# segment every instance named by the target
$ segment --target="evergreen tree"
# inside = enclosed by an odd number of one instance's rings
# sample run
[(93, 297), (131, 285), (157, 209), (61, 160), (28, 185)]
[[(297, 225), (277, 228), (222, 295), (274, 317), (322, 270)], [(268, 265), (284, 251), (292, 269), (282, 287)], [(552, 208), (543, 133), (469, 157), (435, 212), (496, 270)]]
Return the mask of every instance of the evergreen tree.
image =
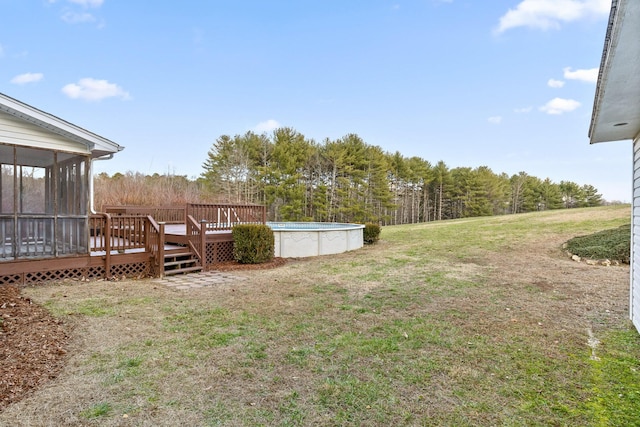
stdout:
[(581, 202), (581, 206), (588, 207), (592, 207), (601, 206), (603, 203), (602, 195), (598, 193), (597, 189), (591, 185), (583, 185), (581, 188), (581, 194), (583, 198)]
[(434, 202), (433, 206), (434, 210), (434, 219), (439, 220), (443, 220), (443, 204), (445, 199), (444, 194), (451, 179), (449, 170), (447, 166), (443, 161), (439, 161), (433, 169), (433, 174), (434, 178), (432, 182), (433, 189), (432, 193), (434, 197)]
[(581, 203), (584, 200), (583, 196), (582, 191), (579, 185), (573, 182), (569, 181), (561, 181), (559, 186), (564, 204), (565, 208), (571, 208), (580, 207)]
[(540, 192), (541, 198), (541, 210), (549, 210), (562, 208), (563, 204), (560, 188), (557, 184), (551, 182), (550, 178), (546, 178), (541, 184)]
[(275, 130), (273, 134), (273, 149), (271, 153), (270, 174), (265, 189), (266, 200), (272, 203), (276, 208), (274, 212), (275, 220), (294, 221), (302, 221), (308, 218), (304, 215), (305, 207), (306, 181), (303, 172), (307, 162), (313, 150), (312, 144), (305, 139), (303, 135), (291, 128), (281, 128)]
[(408, 167), (411, 172), (408, 184), (411, 194), (411, 223), (429, 221), (430, 204), (429, 193), (429, 185), (433, 179), (433, 172), (430, 163), (416, 156), (407, 159)]
[[(505, 174), (496, 175), (487, 165), (476, 168), (460, 167), (450, 170), (442, 160), (433, 166), (427, 161), (418, 157), (405, 158), (400, 152), (387, 153), (377, 146), (368, 145), (357, 134), (349, 134), (335, 141), (326, 139), (320, 144), (306, 138), (293, 128), (277, 128), (271, 135), (250, 132), (232, 137), (223, 134), (214, 142), (203, 164), (203, 172), (197, 183), (203, 185), (216, 200), (235, 203), (258, 203), (267, 205), (269, 220), (313, 220), (347, 222), (379, 221), (385, 224), (397, 224), (465, 217), (526, 212), (551, 209), (602, 205), (602, 197), (593, 186), (566, 181), (556, 184), (521, 172), (510, 177)], [(162, 182), (169, 193), (197, 187), (183, 183), (180, 176)], [(161, 178), (155, 177), (128, 177), (120, 182), (128, 184), (130, 180), (154, 182)], [(127, 190), (134, 200), (142, 199), (142, 194), (138, 196)], [(113, 176), (114, 188), (122, 176)], [(144, 188), (139, 183), (133, 188)]]

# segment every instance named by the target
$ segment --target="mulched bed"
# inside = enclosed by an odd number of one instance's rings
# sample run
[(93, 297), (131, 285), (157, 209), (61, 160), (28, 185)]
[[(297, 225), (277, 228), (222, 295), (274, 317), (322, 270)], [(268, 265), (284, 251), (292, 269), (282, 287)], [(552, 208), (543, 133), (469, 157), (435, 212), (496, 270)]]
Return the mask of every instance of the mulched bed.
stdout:
[(63, 366), (64, 358), (69, 337), (61, 320), (54, 318), (48, 311), (34, 303), (28, 298), (21, 296), (18, 288), (5, 285), (0, 288), (0, 410), (6, 406), (21, 399), (49, 379), (55, 378)]
[(235, 261), (231, 261), (219, 263), (215, 264), (215, 269), (219, 271), (226, 271), (249, 270), (258, 270), (276, 268), (283, 265), (288, 261), (284, 258), (275, 257), (270, 261), (266, 262), (257, 264), (241, 264)]

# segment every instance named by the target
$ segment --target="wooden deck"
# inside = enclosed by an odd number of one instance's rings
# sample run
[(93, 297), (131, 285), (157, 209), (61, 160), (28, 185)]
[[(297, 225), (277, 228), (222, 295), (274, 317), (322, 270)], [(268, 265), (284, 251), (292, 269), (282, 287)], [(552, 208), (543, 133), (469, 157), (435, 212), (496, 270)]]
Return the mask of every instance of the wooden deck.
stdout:
[[(232, 228), (239, 224), (266, 224), (266, 211), (264, 206), (246, 205), (215, 205), (189, 204), (184, 207), (110, 207), (107, 212), (90, 216), (88, 223), (89, 241), (77, 246), (74, 253), (72, 248), (58, 253), (50, 247), (51, 254), (21, 257), (9, 255), (16, 253), (7, 251), (4, 257), (0, 257), (0, 284), (18, 284), (22, 285), (69, 279), (119, 279), (125, 277), (161, 276), (205, 270), (213, 270), (218, 263), (233, 260), (233, 241)], [(8, 240), (9, 248), (16, 244)]]

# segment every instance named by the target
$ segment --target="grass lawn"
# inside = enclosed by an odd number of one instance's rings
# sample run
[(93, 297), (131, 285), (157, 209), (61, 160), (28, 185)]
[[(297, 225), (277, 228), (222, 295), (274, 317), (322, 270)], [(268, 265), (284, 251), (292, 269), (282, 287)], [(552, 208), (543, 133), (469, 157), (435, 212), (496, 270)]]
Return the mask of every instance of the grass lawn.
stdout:
[(24, 291), (64, 321), (73, 337), (66, 367), (59, 376), (28, 398), (0, 412), (0, 425), (201, 426), (490, 426), (640, 426), (640, 336), (628, 320), (629, 266), (595, 266), (570, 260), (561, 248), (571, 238), (629, 224), (630, 207), (616, 206), (383, 227), (379, 243), (349, 253), (293, 261), (273, 270), (235, 272), (237, 282), (179, 292), (155, 280), (53, 284)]

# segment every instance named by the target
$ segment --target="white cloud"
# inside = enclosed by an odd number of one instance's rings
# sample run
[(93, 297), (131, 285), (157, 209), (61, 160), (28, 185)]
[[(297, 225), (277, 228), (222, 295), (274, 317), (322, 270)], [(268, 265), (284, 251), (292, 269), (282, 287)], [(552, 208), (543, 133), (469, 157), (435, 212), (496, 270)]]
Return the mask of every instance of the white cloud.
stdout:
[(80, 5), (86, 7), (99, 7), (103, 4), (104, 0), (68, 0), (68, 2)]
[(110, 83), (106, 80), (100, 80), (89, 78), (84, 78), (75, 83), (67, 84), (62, 88), (62, 92), (72, 99), (81, 99), (89, 101), (99, 101), (106, 98), (115, 97), (126, 100), (130, 99), (130, 95), (116, 84)]
[(255, 131), (260, 133), (272, 131), (281, 127), (280, 123), (275, 120), (271, 119), (269, 119), (269, 120), (261, 122), (255, 127)]
[(528, 113), (532, 111), (533, 109), (533, 107), (529, 106), (528, 107), (518, 108), (514, 109), (514, 112), (517, 113)]
[[(79, 8), (71, 6), (62, 8), (64, 12), (61, 17), (64, 22), (72, 24), (78, 24), (98, 22), (98, 18), (85, 10), (91, 8), (96, 9), (102, 6), (105, 0), (67, 0), (67, 2), (81, 7), (84, 11), (76, 10)], [(99, 23), (98, 27), (100, 28), (104, 27), (104, 23)], [(49, 0), (50, 4), (55, 1)]]
[(570, 112), (578, 108), (581, 104), (577, 100), (558, 98), (556, 97), (548, 102), (543, 106), (540, 107), (540, 111), (546, 112), (548, 114), (556, 115), (560, 115), (567, 112)]
[(564, 74), (565, 79), (577, 80), (590, 83), (597, 83), (598, 76), (599, 72), (599, 68), (583, 69), (579, 69), (572, 71), (570, 67), (563, 68)]
[(68, 23), (74, 24), (78, 23), (82, 23), (95, 22), (96, 18), (92, 14), (88, 13), (65, 12), (62, 16), (62, 20)]
[(32, 83), (40, 81), (44, 77), (42, 73), (26, 73), (15, 76), (10, 82), (16, 84), (22, 85), (23, 84)]
[(547, 84), (549, 87), (556, 88), (561, 88), (564, 86), (565, 82), (560, 80), (557, 80), (552, 78), (548, 80)]
[(509, 9), (500, 19), (498, 27), (494, 30), (498, 34), (512, 28), (525, 27), (546, 30), (552, 28), (558, 29), (562, 23), (570, 22), (593, 17), (607, 17), (610, 10), (611, 4), (611, 0), (523, 0), (517, 5), (515, 9)]
[(502, 121), (502, 117), (500, 116), (493, 116), (488, 118), (488, 122), (494, 124), (500, 124)]

